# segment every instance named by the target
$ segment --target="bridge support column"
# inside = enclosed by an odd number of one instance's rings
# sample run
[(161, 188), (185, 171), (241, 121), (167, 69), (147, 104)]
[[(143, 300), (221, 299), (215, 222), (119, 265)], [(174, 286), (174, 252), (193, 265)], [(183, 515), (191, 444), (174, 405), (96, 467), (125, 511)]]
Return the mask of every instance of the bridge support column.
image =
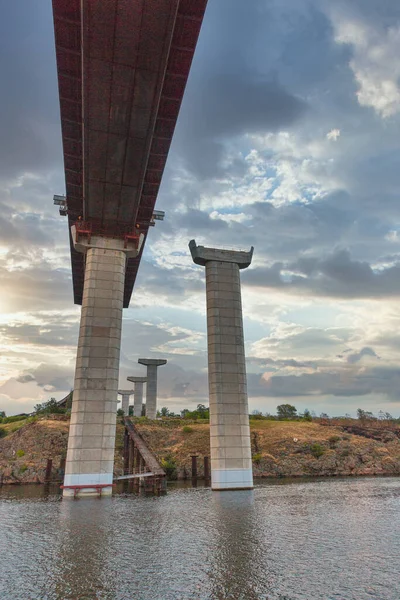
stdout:
[(82, 240), (77, 241), (75, 227), (72, 227), (72, 233), (76, 249), (86, 254), (85, 276), (72, 408), (63, 493), (64, 496), (85, 496), (98, 495), (98, 488), (102, 487), (102, 496), (111, 495), (112, 490), (120, 348), (126, 259), (126, 255), (137, 255), (137, 249), (132, 247), (126, 249), (123, 240), (92, 236), (90, 241)]
[(124, 412), (124, 416), (129, 416), (129, 401), (130, 397), (134, 392), (134, 390), (118, 390), (118, 395), (122, 396), (121, 408)]
[(146, 417), (150, 419), (155, 419), (157, 411), (157, 371), (158, 367), (166, 364), (168, 360), (158, 359), (147, 359), (139, 358), (137, 363), (147, 366), (147, 377), (146, 400)]
[(135, 384), (134, 391), (134, 403), (133, 416), (138, 417), (142, 416), (143, 394), (143, 384), (146, 383), (147, 379), (146, 377), (139, 377), (133, 376), (126, 379)]
[(246, 268), (251, 263), (253, 248), (248, 252), (237, 252), (197, 246), (193, 239), (189, 245), (194, 263), (206, 267), (207, 319), (209, 380), (211, 453), (211, 486), (213, 490), (240, 489), (253, 489), (253, 482), (249, 422), (242, 314), (240, 280), (239, 269)]

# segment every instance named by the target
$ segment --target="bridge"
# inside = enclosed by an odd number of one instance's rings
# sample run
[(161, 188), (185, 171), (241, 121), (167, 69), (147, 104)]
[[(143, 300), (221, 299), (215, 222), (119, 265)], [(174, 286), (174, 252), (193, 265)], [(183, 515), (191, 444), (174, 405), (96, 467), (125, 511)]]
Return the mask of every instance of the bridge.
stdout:
[(155, 204), (206, 7), (207, 0), (53, 0), (54, 27), (66, 188), (66, 197), (60, 212), (67, 214), (70, 240), (74, 301), (82, 306), (69, 439), (63, 492), (64, 496), (91, 495), (103, 487), (103, 495), (111, 494), (112, 485), (122, 312), (129, 304), (148, 231), (153, 222)]
[[(62, 215), (67, 215), (70, 237), (74, 300), (82, 306), (69, 437), (63, 491), (64, 496), (109, 495), (112, 490), (120, 351), (123, 308), (128, 307), (148, 232), (156, 217), (155, 204), (206, 7), (207, 0), (53, 0), (54, 23), (66, 189), (66, 197), (56, 199)], [(189, 245), (193, 261), (206, 269), (212, 489), (251, 489), (253, 485), (239, 270), (250, 266), (253, 252), (237, 252), (199, 246), (192, 240)], [(147, 369), (146, 416), (156, 418), (157, 370), (166, 360), (138, 359)]]

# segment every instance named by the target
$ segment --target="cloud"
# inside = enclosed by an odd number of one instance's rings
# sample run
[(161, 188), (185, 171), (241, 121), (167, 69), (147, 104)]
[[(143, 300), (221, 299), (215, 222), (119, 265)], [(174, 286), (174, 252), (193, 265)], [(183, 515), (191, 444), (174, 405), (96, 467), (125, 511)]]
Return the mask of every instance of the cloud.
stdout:
[(259, 267), (248, 271), (243, 277), (244, 282), (248, 285), (280, 288), (290, 293), (307, 294), (322, 296), (348, 298), (374, 298), (396, 296), (400, 296), (400, 265), (375, 270), (365, 261), (352, 260), (349, 250), (338, 250), (322, 259), (312, 256), (301, 258), (292, 263), (276, 263), (268, 267)]
[(354, 364), (359, 362), (363, 357), (367, 356), (375, 358), (379, 358), (373, 349), (368, 347), (365, 347), (361, 349), (361, 351), (353, 354), (349, 354), (347, 357), (347, 362), (350, 364)]
[(384, 118), (391, 117), (400, 111), (400, 88), (399, 83), (400, 67), (396, 58), (400, 51), (400, 27), (395, 24), (387, 28), (383, 27), (380, 21), (374, 23), (367, 21), (363, 13), (357, 14), (357, 10), (351, 15), (344, 13), (340, 9), (332, 8), (334, 30), (336, 43), (349, 45), (352, 50), (352, 57), (349, 64), (358, 87), (356, 95), (360, 105), (373, 108), (377, 114)]
[(337, 141), (337, 140), (340, 136), (341, 132), (340, 129), (333, 129), (329, 131), (326, 136), (328, 140)]

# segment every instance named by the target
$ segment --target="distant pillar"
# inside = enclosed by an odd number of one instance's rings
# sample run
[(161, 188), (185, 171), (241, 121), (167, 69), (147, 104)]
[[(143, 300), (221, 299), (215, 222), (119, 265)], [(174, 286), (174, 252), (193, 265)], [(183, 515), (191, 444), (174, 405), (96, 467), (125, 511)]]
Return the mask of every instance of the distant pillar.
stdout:
[(146, 383), (147, 379), (146, 377), (139, 377), (133, 376), (126, 379), (135, 384), (134, 391), (134, 405), (133, 414), (135, 417), (139, 417), (142, 415), (143, 393), (143, 384)]
[(239, 270), (250, 265), (254, 248), (247, 252), (238, 252), (197, 246), (193, 239), (188, 245), (195, 263), (206, 267), (207, 317), (210, 414), (211, 476), (211, 486), (213, 490), (236, 489), (252, 489), (253, 485), (247, 390)]
[(74, 386), (63, 495), (74, 497), (75, 485), (79, 496), (98, 495), (96, 485), (107, 486), (102, 489), (102, 496), (111, 495), (112, 491), (118, 383), (123, 302), (126, 260), (130, 256), (136, 256), (138, 252), (137, 242), (80, 233), (74, 226), (71, 231), (75, 249), (79, 252), (86, 253), (83, 297)]
[(121, 409), (124, 411), (124, 416), (129, 416), (129, 401), (130, 397), (134, 392), (134, 390), (118, 390), (118, 395), (121, 395), (122, 397)]
[(139, 358), (137, 363), (147, 366), (147, 378), (146, 401), (146, 417), (150, 419), (155, 419), (157, 411), (157, 367), (167, 364), (167, 360), (159, 359), (147, 359)]

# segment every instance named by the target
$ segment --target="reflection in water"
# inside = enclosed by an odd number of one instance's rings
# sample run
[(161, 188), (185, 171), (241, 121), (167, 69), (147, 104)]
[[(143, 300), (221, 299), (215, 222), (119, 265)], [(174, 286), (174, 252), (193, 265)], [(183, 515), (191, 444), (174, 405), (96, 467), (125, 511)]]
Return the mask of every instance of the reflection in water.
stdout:
[(90, 499), (60, 502), (59, 488), (36, 486), (0, 487), (0, 600), (267, 600), (400, 600), (398, 561), (400, 554), (400, 481), (397, 477), (264, 483), (251, 492), (213, 492), (201, 485), (194, 490), (188, 483), (170, 486), (168, 496), (150, 497), (123, 492), (111, 499)]
[(211, 590), (212, 597), (219, 600), (230, 598), (258, 600), (256, 575), (253, 568), (257, 559), (257, 533), (254, 526), (255, 522), (253, 517), (254, 505), (254, 490), (238, 492), (232, 491), (215, 492), (212, 497), (214, 506), (216, 521), (216, 542), (213, 557), (213, 564), (210, 572)]
[(110, 533), (109, 526), (112, 515), (112, 502), (111, 498), (98, 499), (92, 498), (81, 501), (74, 501), (68, 500), (61, 503), (59, 515), (59, 542), (58, 551), (54, 559), (52, 589), (54, 593), (53, 598), (72, 599), (92, 599), (106, 597), (115, 589), (114, 574), (106, 569)]

